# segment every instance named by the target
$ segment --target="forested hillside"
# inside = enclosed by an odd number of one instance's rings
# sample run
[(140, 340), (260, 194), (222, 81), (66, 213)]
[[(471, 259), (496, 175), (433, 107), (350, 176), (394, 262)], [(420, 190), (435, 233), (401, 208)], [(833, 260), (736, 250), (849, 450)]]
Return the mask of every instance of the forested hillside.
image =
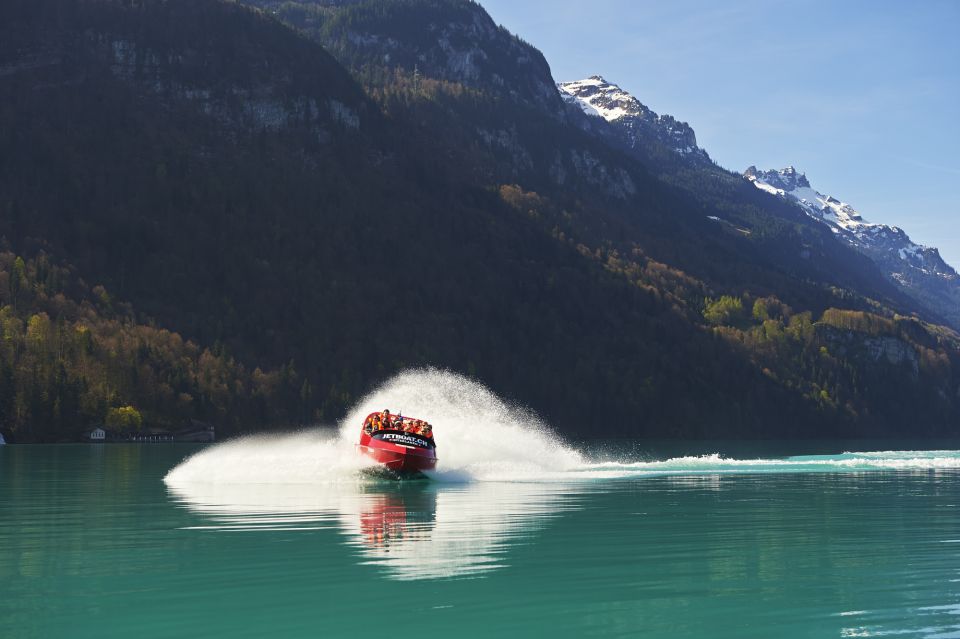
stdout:
[[(28, 260), (2, 251), (0, 261), (0, 418), (5, 433), (20, 441), (72, 441), (81, 437), (89, 426), (105, 424), (119, 431), (147, 426), (180, 429), (195, 420), (220, 426), (223, 434), (278, 424), (291, 424), (308, 417), (309, 385), (304, 385), (291, 364), (273, 371), (249, 370), (226, 353), (221, 345), (205, 349), (173, 332), (136, 322), (132, 309), (112, 297), (102, 285), (89, 287), (69, 268), (59, 265), (43, 252)], [(125, 411), (135, 419), (118, 419)]]
[[(335, 419), (362, 393), (406, 366), (438, 366), (475, 376), (503, 395), (533, 408), (564, 432), (581, 436), (803, 436), (949, 433), (959, 423), (960, 383), (957, 338), (888, 284), (874, 266), (787, 206), (772, 209), (749, 184), (741, 201), (739, 185), (692, 191), (681, 184), (706, 174), (662, 170), (591, 135), (556, 101), (539, 90), (546, 64), (534, 49), (478, 16), (478, 5), (452, 0), (348, 3), (341, 8), (285, 2), (281, 9), (340, 22), (302, 22), (306, 35), (255, 9), (217, 0), (74, 0), (7, 4), (0, 33), (0, 231), (8, 245), (10, 274), (21, 257), (30, 298), (3, 300), (19, 331), (11, 343), (32, 345), (29, 326), (46, 318), (66, 347), (14, 348), (2, 362), (17, 391), (0, 429), (24, 439), (57, 438), (96, 422), (114, 408), (131, 405), (157, 424), (192, 418), (215, 422), (227, 433)], [(384, 64), (336, 42), (375, 42), (362, 28), (398, 13), (411, 12), (401, 24), (413, 30), (411, 66)], [(486, 57), (484, 64), (450, 66), (477, 33), (527, 59)], [(40, 263), (69, 264), (72, 278), (103, 285), (99, 290), (46, 288)], [(439, 52), (420, 67), (417, 47), (435, 48), (419, 26), (452, 23)], [(81, 325), (91, 332), (97, 366), (84, 369), (73, 341)], [(52, 414), (53, 398), (81, 379), (87, 386)], [(402, 30), (382, 36), (405, 50)], [(720, 209), (729, 223), (722, 225), (706, 218)], [(58, 292), (71, 302), (50, 306)]]

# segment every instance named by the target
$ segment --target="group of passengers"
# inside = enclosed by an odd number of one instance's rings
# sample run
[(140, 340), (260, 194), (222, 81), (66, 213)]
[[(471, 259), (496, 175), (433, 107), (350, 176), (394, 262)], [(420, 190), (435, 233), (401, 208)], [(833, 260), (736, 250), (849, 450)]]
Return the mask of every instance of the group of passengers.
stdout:
[(432, 425), (422, 420), (417, 419), (403, 418), (401, 414), (392, 415), (387, 408), (381, 412), (373, 414), (365, 425), (365, 429), (369, 432), (384, 430), (395, 430), (428, 438), (432, 438)]

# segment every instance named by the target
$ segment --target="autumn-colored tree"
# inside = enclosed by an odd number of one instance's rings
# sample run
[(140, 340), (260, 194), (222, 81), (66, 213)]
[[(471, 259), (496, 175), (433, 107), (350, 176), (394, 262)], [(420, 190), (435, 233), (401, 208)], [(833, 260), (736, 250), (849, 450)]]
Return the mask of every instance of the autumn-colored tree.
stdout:
[(140, 430), (143, 424), (143, 419), (140, 413), (132, 406), (122, 406), (109, 409), (105, 419), (105, 426), (109, 429), (117, 432), (126, 433)]

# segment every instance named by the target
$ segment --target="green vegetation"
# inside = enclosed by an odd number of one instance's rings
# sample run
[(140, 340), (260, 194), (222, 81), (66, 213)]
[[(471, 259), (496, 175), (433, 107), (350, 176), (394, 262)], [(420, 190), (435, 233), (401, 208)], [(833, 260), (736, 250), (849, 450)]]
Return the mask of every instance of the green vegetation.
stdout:
[(741, 298), (724, 295), (716, 300), (708, 298), (705, 301), (705, 308), (703, 314), (708, 323), (715, 325), (735, 325), (741, 322), (745, 317), (743, 303)]
[(179, 429), (193, 419), (216, 423), (225, 434), (249, 428), (292, 423), (296, 417), (283, 409), (295, 396), (301, 380), (286, 372), (264, 373), (257, 368), (251, 373), (222, 351), (204, 349), (172, 332), (137, 323), (128, 307), (113, 304), (102, 285), (88, 289), (69, 268), (56, 265), (43, 252), (29, 261), (5, 251), (0, 256), (0, 421), (7, 435), (18, 441), (72, 441), (93, 426), (103, 424), (117, 432), (137, 431), (145, 424)]
[[(639, 248), (627, 255), (577, 245), (580, 254), (622, 277), (649, 296), (645, 313), (655, 314), (670, 309), (664, 319), (693, 324), (704, 322), (714, 336), (731, 349), (703, 350), (696, 335), (690, 337), (689, 351), (670, 340), (663, 343), (679, 360), (695, 366), (702, 374), (713, 375), (713, 389), (722, 389), (726, 397), (756, 405), (768, 397), (777, 397), (786, 403), (779, 409), (764, 409), (773, 421), (754, 427), (757, 436), (807, 436), (832, 433), (837, 424), (849, 424), (845, 433), (851, 436), (873, 436), (897, 431), (895, 424), (909, 424), (931, 434), (948, 435), (960, 392), (960, 337), (954, 331), (882, 309), (875, 312), (828, 307), (818, 314), (808, 310), (798, 312), (775, 296), (703, 296), (709, 289), (704, 282), (648, 258)], [(503, 187), (500, 195), (527, 218), (548, 221), (557, 214), (548, 199), (513, 187)], [(791, 410), (806, 414), (812, 409), (817, 423), (799, 424), (790, 419)], [(726, 430), (715, 419), (704, 436)], [(650, 332), (659, 336), (670, 333), (662, 324)], [(657, 400), (672, 396), (668, 390), (658, 387)], [(746, 423), (758, 416), (754, 407), (743, 419)], [(725, 375), (733, 376), (740, 382), (731, 384)], [(561, 239), (564, 232), (553, 232)]]
[[(714, 330), (725, 339), (743, 349), (767, 376), (815, 401), (825, 410), (864, 424), (879, 421), (882, 414), (914, 425), (917, 411), (936, 416), (945, 424), (954, 410), (951, 396), (959, 391), (957, 369), (959, 364), (957, 335), (911, 318), (887, 318), (870, 313), (830, 308), (814, 323), (809, 312), (797, 314), (774, 297), (754, 301), (754, 320), (751, 326), (732, 326), (738, 321), (724, 321)], [(938, 431), (945, 435), (951, 432), (948, 427)]]
[(142, 427), (143, 421), (141, 414), (133, 406), (122, 406), (124, 407), (113, 408), (108, 411), (105, 424), (111, 430), (122, 433), (139, 431)]

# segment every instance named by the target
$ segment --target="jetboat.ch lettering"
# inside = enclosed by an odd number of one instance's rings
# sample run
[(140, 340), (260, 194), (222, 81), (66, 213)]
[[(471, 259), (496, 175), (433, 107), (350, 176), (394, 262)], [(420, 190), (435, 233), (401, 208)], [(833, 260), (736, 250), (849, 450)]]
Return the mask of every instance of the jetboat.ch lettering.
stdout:
[(425, 440), (417, 437), (396, 433), (385, 433), (381, 436), (384, 440), (399, 443), (404, 443), (421, 447), (429, 447), (429, 443)]

